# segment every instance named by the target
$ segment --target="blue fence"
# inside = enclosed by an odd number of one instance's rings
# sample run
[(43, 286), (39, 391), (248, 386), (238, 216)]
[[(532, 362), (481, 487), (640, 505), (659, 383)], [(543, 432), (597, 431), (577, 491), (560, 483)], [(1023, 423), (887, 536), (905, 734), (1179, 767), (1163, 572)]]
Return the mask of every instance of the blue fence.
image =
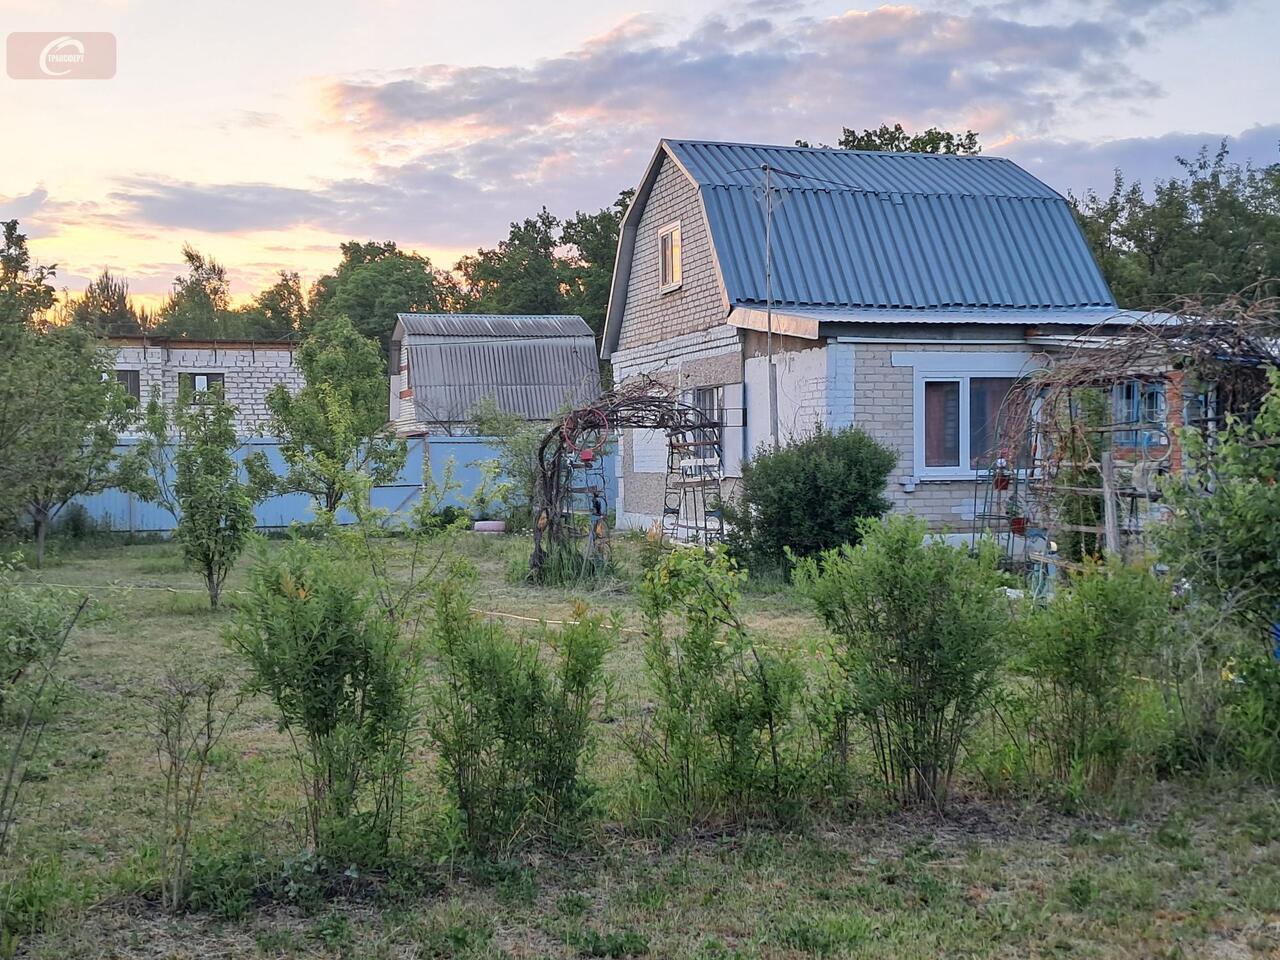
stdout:
[[(395, 482), (373, 488), (371, 496), (373, 506), (399, 514), (411, 509), (420, 497), (427, 468), (437, 483), (442, 483), (449, 459), (454, 461), (453, 478), (462, 487), (446, 500), (446, 504), (458, 506), (469, 500), (481, 481), (483, 464), (499, 456), (491, 438), (460, 436), (409, 440), (407, 461)], [(94, 521), (118, 532), (170, 532), (175, 519), (165, 510), (124, 491), (110, 490), (78, 501)], [(289, 494), (269, 498), (255, 507), (257, 526), (264, 529), (285, 528), (296, 522), (314, 520), (314, 503), (306, 494)], [(242, 462), (250, 453), (263, 452), (277, 474), (285, 472), (278, 442), (268, 438), (253, 438), (244, 441), (236, 456)], [(606, 463), (610, 503), (614, 501), (616, 483), (614, 463)], [(136, 441), (122, 440), (118, 449), (126, 452)], [(351, 522), (351, 516), (340, 509), (338, 522)]]

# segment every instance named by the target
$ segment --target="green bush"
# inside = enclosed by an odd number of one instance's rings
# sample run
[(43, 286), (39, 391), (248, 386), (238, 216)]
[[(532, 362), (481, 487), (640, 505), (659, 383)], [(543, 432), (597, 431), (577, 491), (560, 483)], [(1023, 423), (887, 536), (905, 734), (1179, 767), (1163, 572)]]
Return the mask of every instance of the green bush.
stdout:
[(427, 728), (440, 754), (440, 779), (459, 817), (464, 843), (470, 852), (478, 856), (503, 855), (527, 839), (561, 832), (579, 823), (593, 791), (583, 772), (593, 747), (591, 707), (604, 688), (603, 660), (615, 633), (581, 607), (575, 610), (575, 622), (558, 631), (546, 630), (532, 640), (512, 638), (501, 625), (483, 621), (472, 614), (466, 572), (457, 569), (436, 588), (433, 648), (439, 660), (439, 673), (431, 689)]
[[(696, 818), (718, 812), (740, 813), (758, 809), (780, 814), (790, 807), (800, 768), (793, 748), (801, 729), (797, 714), (801, 690), (801, 673), (784, 655), (752, 641), (737, 613), (743, 576), (727, 554), (680, 549), (668, 555), (647, 574), (641, 588), (646, 636), (643, 659), (655, 707), (628, 743), (641, 771), (642, 787), (666, 817)], [(666, 618), (673, 611), (681, 618), (681, 631), (669, 633)]]
[(1255, 655), (1227, 670), (1223, 681), (1230, 686), (1224, 707), (1224, 724), (1229, 742), (1234, 746), (1237, 760), (1243, 768), (1274, 784), (1280, 776), (1280, 663), (1271, 655)]
[(761, 449), (743, 465), (740, 496), (724, 507), (731, 530), (730, 545), (734, 555), (754, 569), (776, 568), (784, 563), (786, 549), (802, 557), (847, 544), (856, 544), (861, 536), (859, 524), (863, 518), (881, 516), (892, 506), (884, 495), (886, 481), (897, 460), (896, 454), (859, 427), (829, 432), (819, 426), (811, 436), (774, 452)]
[(1150, 660), (1170, 624), (1171, 588), (1146, 570), (1132, 565), (1089, 563), (1073, 574), (1045, 606), (1031, 611), (1024, 621), (1022, 651), (1013, 664), (1027, 682), (1034, 703), (1025, 713), (1028, 724), (1025, 746), (1037, 775), (1072, 791), (1105, 789), (1110, 786), (1133, 745), (1142, 683), (1137, 677)]
[(831, 698), (841, 712), (865, 725), (884, 785), (898, 802), (943, 805), (956, 766), (957, 754), (994, 683), (1002, 637), (1008, 622), (994, 545), (983, 542), (977, 554), (927, 537), (926, 523), (914, 517), (891, 516), (884, 521), (865, 520), (859, 525), (860, 546), (845, 546), (801, 562), (795, 570), (797, 585), (812, 601), (835, 637), (832, 653), (838, 679)]
[(228, 639), (252, 669), (252, 688), (269, 696), (280, 712), (282, 728), (290, 733), (303, 779), (309, 840), (319, 854), (333, 861), (375, 866), (385, 860), (392, 831), (402, 812), (404, 776), (418, 711), (419, 656), (413, 647), (400, 641), (393, 621), (357, 569), (336, 560), (322, 546), (295, 540), (257, 560)]
[(13, 688), (33, 664), (44, 659), (53, 651), (66, 628), (67, 612), (65, 600), (52, 589), (20, 585), (12, 576), (13, 564), (0, 560), (0, 707), (6, 703)]

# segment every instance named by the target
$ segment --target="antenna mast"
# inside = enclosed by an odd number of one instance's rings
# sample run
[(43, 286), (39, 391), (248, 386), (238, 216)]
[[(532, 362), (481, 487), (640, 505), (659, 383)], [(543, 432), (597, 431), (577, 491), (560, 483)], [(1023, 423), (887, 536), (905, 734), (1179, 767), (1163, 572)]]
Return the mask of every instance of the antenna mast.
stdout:
[(772, 167), (767, 162), (761, 165), (764, 176), (765, 224), (765, 288), (767, 331), (767, 359), (769, 390), (770, 433), (772, 449), (776, 452), (779, 448), (777, 377), (773, 351), (772, 288), (772, 262), (771, 241), (773, 214)]

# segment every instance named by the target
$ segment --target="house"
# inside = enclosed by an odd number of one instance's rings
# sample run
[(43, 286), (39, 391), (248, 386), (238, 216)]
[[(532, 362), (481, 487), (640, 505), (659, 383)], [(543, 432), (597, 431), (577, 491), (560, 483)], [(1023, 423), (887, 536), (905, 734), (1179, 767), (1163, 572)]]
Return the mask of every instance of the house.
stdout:
[(549, 421), (564, 408), (582, 405), (600, 395), (599, 363), (593, 333), (582, 317), (567, 315), (400, 314), (392, 336), (390, 356), (390, 412), (400, 436), (469, 433), (472, 413), (477, 403), (490, 396), (503, 411), (534, 421)]
[(292, 357), (297, 344), (287, 341), (205, 341), (143, 336), (122, 336), (109, 338), (109, 345), (115, 354), (115, 376), (130, 394), (145, 404), (157, 389), (163, 403), (172, 409), (181, 391), (203, 391), (215, 384), (220, 385), (227, 400), (237, 408), (236, 427), (241, 438), (257, 434), (267, 426), (270, 415), (266, 405), (266, 397), (280, 383), (295, 391), (301, 388), (305, 379)]
[[(937, 528), (964, 529), (973, 520), (979, 484), (993, 463), (998, 412), (1015, 379), (1040, 366), (1053, 343), (1099, 324), (1131, 324), (1136, 317), (1118, 309), (1064, 198), (1012, 162), (997, 157), (868, 152), (663, 139), (646, 170), (623, 222), (602, 348), (619, 384), (642, 375), (658, 378), (722, 421), (724, 493), (731, 495), (744, 458), (772, 439), (768, 356), (776, 361), (777, 429), (782, 443), (822, 424), (831, 429), (857, 424), (899, 452), (888, 493), (897, 508), (923, 515)], [(644, 528), (661, 515), (666, 464), (664, 439), (652, 432), (628, 431), (622, 439), (618, 525)], [(771, 187), (772, 222), (766, 223), (765, 176)], [(766, 279), (765, 232), (771, 236), (771, 275)]]

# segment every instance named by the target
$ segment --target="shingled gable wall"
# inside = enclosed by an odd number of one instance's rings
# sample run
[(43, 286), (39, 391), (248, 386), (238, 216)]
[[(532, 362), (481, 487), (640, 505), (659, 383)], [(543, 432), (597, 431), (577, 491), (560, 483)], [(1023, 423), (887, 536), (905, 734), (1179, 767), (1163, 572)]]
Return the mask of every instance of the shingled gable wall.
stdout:
[[(708, 229), (703, 217), (696, 187), (669, 157), (664, 157), (638, 223), (622, 327), (619, 332), (618, 350), (623, 351), (723, 325), (727, 311), (716, 272)], [(682, 283), (679, 289), (661, 293), (659, 281), (659, 229), (677, 220), (681, 223)]]
[[(726, 324), (727, 311), (715, 267), (710, 239), (696, 188), (670, 158), (663, 158), (637, 227), (630, 278), (617, 348), (610, 357), (618, 383), (643, 375), (654, 377), (682, 392), (698, 387), (742, 383), (743, 377), (741, 337), (737, 329)], [(643, 528), (661, 515), (666, 472), (655, 472), (661, 440), (647, 431), (625, 431), (621, 443), (619, 525)], [(658, 230), (677, 220), (681, 223), (682, 287), (666, 293), (660, 292)], [(731, 493), (732, 483), (726, 483), (726, 494)]]

